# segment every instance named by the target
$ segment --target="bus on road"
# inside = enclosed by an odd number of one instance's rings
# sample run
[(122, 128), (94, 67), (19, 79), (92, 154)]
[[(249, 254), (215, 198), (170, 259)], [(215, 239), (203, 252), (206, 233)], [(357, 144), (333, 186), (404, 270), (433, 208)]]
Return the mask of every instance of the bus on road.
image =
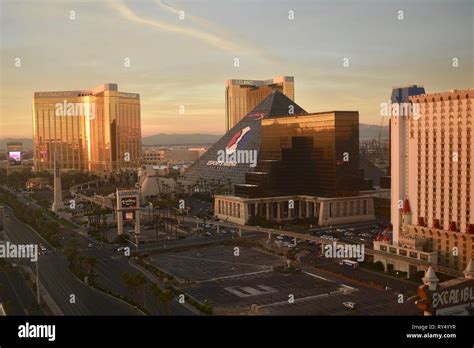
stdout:
[(359, 267), (359, 263), (357, 261), (353, 261), (346, 259), (342, 260), (341, 260), (339, 264), (342, 266), (353, 269), (358, 269)]

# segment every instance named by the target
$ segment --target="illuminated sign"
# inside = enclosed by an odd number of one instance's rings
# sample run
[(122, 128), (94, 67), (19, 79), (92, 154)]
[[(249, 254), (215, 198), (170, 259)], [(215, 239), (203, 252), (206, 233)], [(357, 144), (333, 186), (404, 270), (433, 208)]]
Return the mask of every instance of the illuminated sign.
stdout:
[(136, 190), (117, 190), (117, 209), (120, 210), (134, 210), (139, 209), (139, 192)]
[(138, 208), (138, 200), (136, 196), (132, 196), (130, 197), (121, 197), (120, 200), (120, 204), (121, 208), (126, 208), (124, 209), (131, 208)]
[(78, 97), (81, 93), (85, 93), (84, 92), (78, 91), (60, 91), (58, 92), (35, 92), (34, 95), (35, 98), (49, 98), (68, 97)]
[(21, 163), (21, 152), (19, 151), (9, 151), (8, 154), (8, 160), (10, 165), (20, 165)]
[(238, 84), (243, 85), (253, 85), (255, 84), (254, 81), (250, 80), (238, 80)]
[(117, 193), (119, 197), (128, 196), (138, 196), (139, 192), (136, 190), (118, 190)]
[(131, 212), (123, 212), (123, 219), (126, 221), (131, 221), (135, 219), (135, 212), (133, 211), (129, 211)]

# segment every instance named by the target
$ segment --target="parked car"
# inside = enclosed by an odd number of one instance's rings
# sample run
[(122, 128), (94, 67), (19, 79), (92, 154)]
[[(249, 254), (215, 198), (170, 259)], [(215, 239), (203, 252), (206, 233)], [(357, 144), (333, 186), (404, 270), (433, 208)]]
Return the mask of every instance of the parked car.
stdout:
[(352, 302), (347, 301), (349, 302), (343, 302), (344, 307), (354, 310), (352, 309), (356, 309), (357, 306), (356, 303)]

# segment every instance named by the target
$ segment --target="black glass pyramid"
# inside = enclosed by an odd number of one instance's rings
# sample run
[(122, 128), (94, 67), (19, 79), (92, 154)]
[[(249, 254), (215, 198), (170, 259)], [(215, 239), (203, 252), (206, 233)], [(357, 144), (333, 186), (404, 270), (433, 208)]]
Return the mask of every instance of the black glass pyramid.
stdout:
[(227, 158), (222, 162), (222, 153), (233, 154), (237, 152), (236, 150), (249, 150), (256, 154), (255, 162), (257, 161), (259, 153), (261, 141), (261, 119), (268, 118), (272, 118), (292, 114), (296, 115), (307, 114), (304, 110), (280, 91), (276, 90), (266, 98), (243, 118), (191, 166), (185, 175), (185, 180), (198, 183), (200, 187), (207, 187), (211, 186), (216, 187), (230, 188), (234, 184), (245, 183), (245, 173), (253, 170), (252, 163), (244, 163), (238, 160), (234, 161), (232, 158)]

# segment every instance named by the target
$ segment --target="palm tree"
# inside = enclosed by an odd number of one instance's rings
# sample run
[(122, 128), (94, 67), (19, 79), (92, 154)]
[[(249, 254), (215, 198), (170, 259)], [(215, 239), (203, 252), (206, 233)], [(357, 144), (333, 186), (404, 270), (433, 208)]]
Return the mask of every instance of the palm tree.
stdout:
[(86, 258), (84, 255), (80, 255), (79, 258), (79, 271), (82, 276), (83, 270), (83, 264)]
[(133, 288), (131, 275), (127, 272), (125, 271), (121, 273), (121, 278), (127, 288), (127, 290), (131, 293), (133, 292)]
[(156, 283), (152, 283), (150, 287), (151, 292), (157, 304), (162, 306), (163, 312), (165, 314), (170, 315), (170, 302), (173, 298), (174, 297), (173, 293), (169, 290), (167, 290), (163, 291)]
[(161, 300), (163, 304), (166, 304), (166, 309), (167, 315), (171, 315), (170, 301), (174, 298), (174, 296), (173, 292), (170, 290), (166, 290), (161, 293)]
[(64, 252), (69, 262), (69, 267), (71, 268), (75, 268), (77, 258), (79, 254), (78, 246), (79, 248), (79, 243), (77, 239), (74, 239), (70, 241), (66, 247), (65, 252)]
[(146, 303), (145, 302), (145, 297), (146, 289), (145, 287), (146, 283), (146, 279), (142, 273), (138, 273), (134, 276), (135, 280), (135, 283), (141, 293), (142, 293), (143, 297), (143, 307), (145, 308)]
[(86, 257), (86, 262), (89, 266), (89, 274), (91, 281), (93, 280), (94, 272), (94, 267), (96, 263), (97, 259), (95, 257), (91, 256), (90, 257)]
[(152, 294), (154, 299), (158, 306), (161, 304), (161, 295), (162, 291), (159, 286), (155, 283), (152, 283), (150, 287), (150, 290)]

